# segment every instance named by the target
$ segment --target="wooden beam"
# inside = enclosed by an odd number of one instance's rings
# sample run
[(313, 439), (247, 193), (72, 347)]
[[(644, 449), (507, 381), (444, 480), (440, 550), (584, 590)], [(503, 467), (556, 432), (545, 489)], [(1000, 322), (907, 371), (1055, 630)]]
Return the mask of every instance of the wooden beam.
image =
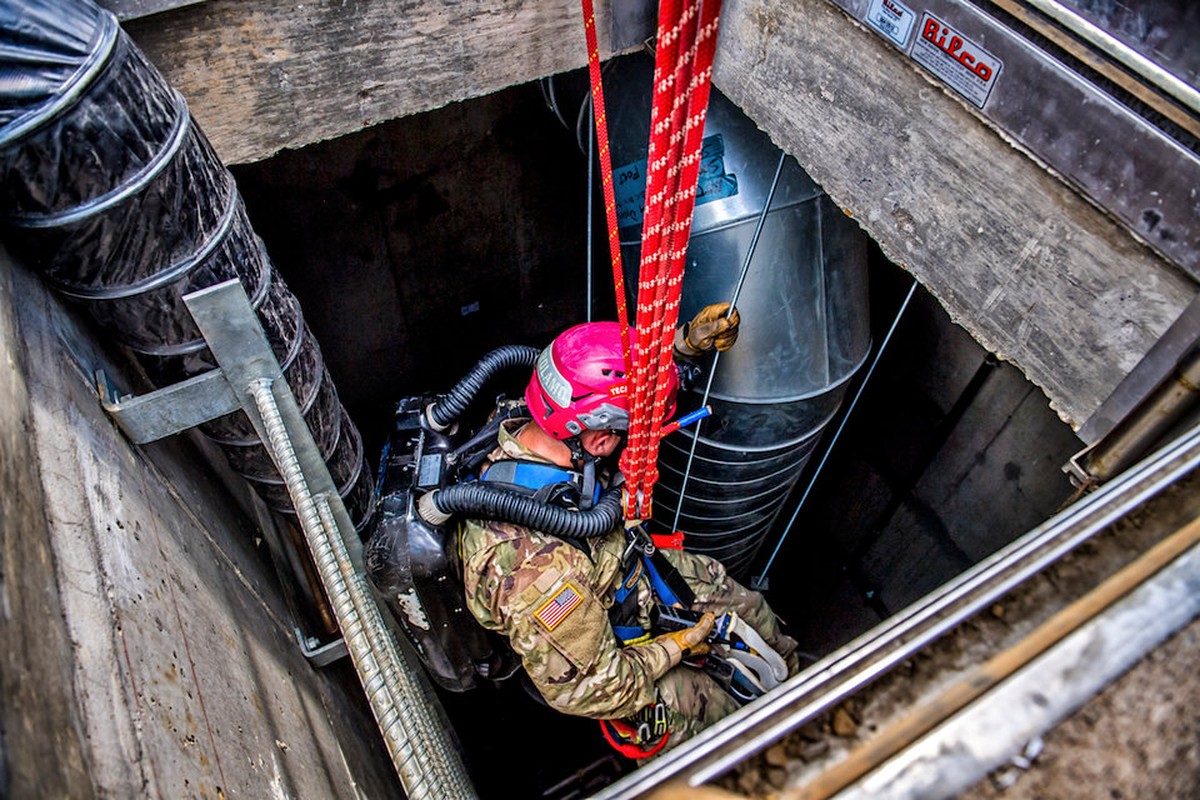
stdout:
[(1003, 137), (901, 55), (824, 0), (726, 0), (714, 82), (799, 162), (872, 237), (892, 260), (908, 269), (984, 347), (1011, 361), (1046, 392), (1060, 417), (1077, 427), (1095, 410), (1196, 294), (1195, 284)]
[[(125, 23), (128, 32), (173, 85), (184, 94), (196, 119), (226, 164), (258, 161), (286, 148), (296, 148), (356, 131), (384, 121), (425, 111), (587, 64), (581, 14), (577, 0), (462, 0), (452, 3), (439, 0), (344, 0), (340, 2), (279, 3), (274, 0), (213, 0)], [(602, 49), (607, 48), (608, 3), (597, 3), (597, 23)]]
[[(901, 55), (824, 0), (726, 0), (715, 76), (717, 85), (790, 153), (881, 246), (888, 257), (909, 269), (983, 346), (1020, 367), (1048, 396), (1061, 418), (1078, 427), (1093, 412), (1195, 295), (1196, 285), (1011, 143)], [(422, 2), (382, 0), (280, 5), (270, 0), (213, 0), (127, 23), (128, 30), (173, 84), (183, 92), (202, 127), (227, 163), (246, 162), (509, 86), (584, 65), (585, 56), (578, 8), (573, 0)], [(608, 31), (607, 3), (600, 3), (598, 29)]]

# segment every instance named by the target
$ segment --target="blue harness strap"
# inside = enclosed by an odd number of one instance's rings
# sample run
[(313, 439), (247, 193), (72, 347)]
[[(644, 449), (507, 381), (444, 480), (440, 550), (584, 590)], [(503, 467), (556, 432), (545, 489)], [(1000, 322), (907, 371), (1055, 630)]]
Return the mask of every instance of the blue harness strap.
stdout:
[(654, 592), (664, 604), (672, 606), (678, 605), (682, 607), (690, 606), (690, 601), (685, 603), (666, 581), (655, 564), (651, 556), (643, 554), (640, 558), (644, 564), (652, 585)]
[[(652, 556), (642, 553), (639, 558), (633, 560), (619, 587), (614, 593), (613, 613), (619, 620), (612, 620), (613, 631), (624, 644), (643, 641), (649, 639), (649, 632), (639, 625), (621, 624), (630, 622), (637, 617), (636, 604), (629, 599), (636, 591), (638, 581), (643, 570), (649, 579), (653, 593), (661, 604), (689, 608), (695, 600), (694, 595), (673, 566), (656, 551)], [(664, 571), (668, 572), (671, 577), (664, 576)], [(627, 600), (631, 604), (626, 607)]]
[(614, 601), (610, 615), (610, 620), (614, 633), (623, 644), (627, 645), (644, 640), (647, 636), (647, 632), (640, 624), (635, 624), (637, 619), (636, 592), (642, 569), (642, 562), (635, 558), (614, 594)]
[(633, 561), (629, 570), (624, 577), (621, 584), (614, 594), (614, 604), (620, 604), (635, 590), (642, 566), (639, 560)]
[[(529, 489), (535, 492), (547, 486), (558, 484), (567, 484), (579, 490), (582, 483), (582, 476), (577, 472), (551, 464), (519, 459), (508, 459), (493, 463), (482, 472), (481, 480), (504, 483)], [(593, 503), (598, 502), (603, 488), (597, 482), (594, 492)]]
[(631, 626), (611, 625), (614, 633), (623, 645), (627, 645), (644, 642), (649, 638), (646, 629), (640, 626)]

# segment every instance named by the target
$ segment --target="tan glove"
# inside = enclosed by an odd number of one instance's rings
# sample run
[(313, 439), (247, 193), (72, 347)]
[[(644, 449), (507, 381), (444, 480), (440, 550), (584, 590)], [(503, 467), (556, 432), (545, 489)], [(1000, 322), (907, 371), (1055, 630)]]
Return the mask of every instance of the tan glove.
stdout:
[(714, 349), (723, 352), (732, 347), (737, 340), (740, 317), (736, 308), (731, 309), (728, 302), (707, 305), (690, 321), (676, 331), (674, 349), (683, 356), (694, 357)]
[(653, 640), (666, 648), (670, 657), (672, 666), (678, 665), (683, 658), (705, 654), (709, 652), (710, 646), (706, 640), (713, 628), (715, 620), (713, 613), (705, 613), (700, 620), (692, 627), (660, 635)]

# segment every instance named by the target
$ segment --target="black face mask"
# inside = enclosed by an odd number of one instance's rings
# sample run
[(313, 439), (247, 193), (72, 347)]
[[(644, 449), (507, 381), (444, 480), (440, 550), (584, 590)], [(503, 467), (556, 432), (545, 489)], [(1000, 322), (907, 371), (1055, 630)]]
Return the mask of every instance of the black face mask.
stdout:
[(610, 431), (620, 437), (620, 443), (609, 456), (601, 457), (596, 458), (598, 468), (602, 474), (610, 474), (618, 470), (619, 459), (625, 448), (628, 442), (628, 438), (627, 431), (617, 430)]

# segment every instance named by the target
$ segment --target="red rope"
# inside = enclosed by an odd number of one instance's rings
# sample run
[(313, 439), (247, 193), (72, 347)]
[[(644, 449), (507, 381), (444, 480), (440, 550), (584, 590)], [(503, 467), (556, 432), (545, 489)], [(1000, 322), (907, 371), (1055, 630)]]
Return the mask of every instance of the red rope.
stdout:
[(601, 178), (604, 197), (618, 319), (621, 331), (624, 356), (627, 365), (631, 360), (631, 348), (625, 286), (620, 248), (619, 235), (604, 98), (601, 79), (601, 72), (593, 0), (581, 0), (587, 46), (594, 120), (596, 129)]
[(621, 256), (593, 0), (581, 0), (587, 41), (592, 98), (619, 321), (628, 375), (630, 423), (627, 445), (620, 461), (627, 488), (625, 514), (628, 519), (648, 519), (652, 512), (652, 489), (658, 477), (657, 456), (667, 404), (667, 370), (673, 369), (672, 348), (681, 295), (684, 260), (690, 235), (721, 0), (660, 0), (637, 304), (636, 341), (631, 339)]
[[(660, 337), (653, 351), (659, 356), (654, 375), (661, 375), (666, 369), (672, 369), (672, 347), (681, 296), (683, 274), (701, 163), (700, 159), (715, 47), (719, 0), (704, 4), (691, 53), (692, 72), (690, 76), (687, 107), (685, 111), (681, 160), (671, 168), (677, 173), (674, 183), (676, 200), (673, 209), (673, 223), (668, 231), (669, 243), (665, 248), (667, 263), (664, 269), (668, 281), (663, 323), (656, 328)], [(655, 394), (650, 417), (649, 452), (647, 456), (647, 496), (657, 478), (657, 454), (664, 418), (667, 384), (664, 380), (654, 380)]]
[(672, 347), (681, 295), (684, 261), (690, 233), (721, 0), (690, 0), (682, 8), (677, 0), (663, 0), (660, 9), (642, 246), (638, 293), (637, 339), (633, 349), (630, 379), (630, 433), (621, 464), (627, 487), (625, 514), (628, 519), (648, 519), (652, 512), (652, 489), (658, 477), (657, 456), (666, 408), (668, 382), (662, 378), (672, 365)]

